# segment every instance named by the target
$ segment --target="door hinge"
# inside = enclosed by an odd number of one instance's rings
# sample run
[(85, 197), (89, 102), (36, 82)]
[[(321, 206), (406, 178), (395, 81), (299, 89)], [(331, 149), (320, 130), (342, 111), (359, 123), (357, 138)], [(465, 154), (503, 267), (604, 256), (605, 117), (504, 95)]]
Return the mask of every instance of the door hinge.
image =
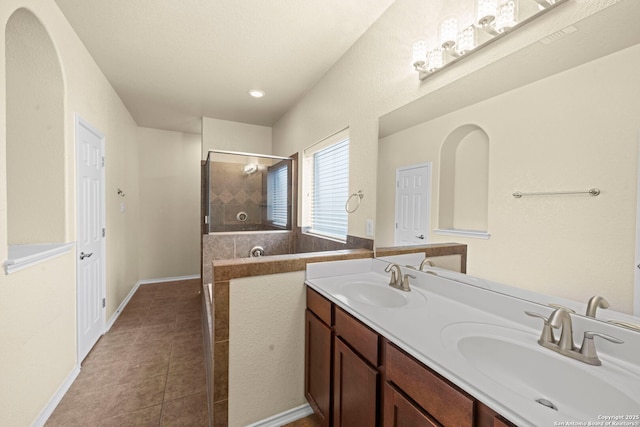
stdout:
[(102, 231), (102, 237), (104, 238), (106, 235), (106, 230), (103, 226)]
[(103, 298), (102, 301), (102, 308), (105, 308), (106, 306), (106, 298)]
[(106, 166), (105, 165), (105, 157), (103, 156), (102, 155), (101, 162), (102, 167)]

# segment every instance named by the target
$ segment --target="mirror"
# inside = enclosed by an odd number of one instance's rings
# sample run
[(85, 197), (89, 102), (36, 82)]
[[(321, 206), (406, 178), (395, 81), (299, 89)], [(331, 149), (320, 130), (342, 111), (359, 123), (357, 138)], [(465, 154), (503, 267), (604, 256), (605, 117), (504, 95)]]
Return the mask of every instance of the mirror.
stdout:
[[(609, 301), (610, 309), (598, 311), (598, 318), (616, 317), (614, 311), (629, 315), (640, 308), (640, 293), (634, 281), (638, 179), (638, 149), (640, 125), (640, 81), (636, 78), (640, 63), (640, 37), (629, 30), (612, 35), (603, 33), (603, 22), (623, 29), (629, 22), (625, 17), (631, 7), (636, 14), (638, 5), (622, 2), (595, 17), (576, 23), (577, 32), (564, 40), (559, 52), (550, 48), (536, 59), (543, 61), (562, 61), (567, 58), (553, 54), (563, 51), (576, 60), (561, 71), (545, 63), (533, 64), (525, 60), (540, 49), (540, 43), (475, 73), (380, 118), (376, 247), (392, 246), (394, 241), (396, 169), (432, 161), (429, 237), (428, 243), (455, 242), (468, 244), (467, 274), (495, 283), (509, 285), (541, 304), (549, 304), (546, 295), (585, 305), (590, 296), (601, 295)], [(486, 231), (487, 239), (470, 237), (456, 222), (457, 213), (453, 212), (452, 226), (442, 227), (439, 208), (443, 200), (465, 194), (464, 189), (442, 185), (443, 143), (460, 128), (470, 125), (480, 128), (488, 137), (488, 190), (485, 203), (467, 203), (460, 217), (486, 216)], [(512, 193), (560, 192), (577, 191), (584, 194), (537, 195), (517, 198)], [(474, 180), (474, 167), (465, 167), (460, 173), (468, 182)], [(598, 51), (597, 58), (584, 59), (581, 52), (591, 48)], [(531, 67), (543, 70), (534, 78), (522, 77)], [(585, 193), (592, 188), (601, 189), (597, 197)], [(473, 95), (475, 89), (485, 95), (476, 100)], [(433, 231), (448, 227), (442, 235)], [(640, 324), (640, 317), (634, 317), (634, 323)]]

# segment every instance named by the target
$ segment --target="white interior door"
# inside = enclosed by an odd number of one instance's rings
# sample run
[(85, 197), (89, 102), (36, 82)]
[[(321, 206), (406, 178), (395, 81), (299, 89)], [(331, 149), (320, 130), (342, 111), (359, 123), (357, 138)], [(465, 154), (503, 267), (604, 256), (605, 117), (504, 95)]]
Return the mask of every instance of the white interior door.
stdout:
[(421, 164), (398, 168), (396, 172), (396, 197), (395, 224), (394, 245), (415, 245), (428, 243), (428, 234), (430, 203), (430, 191), (431, 163)]
[(78, 362), (83, 360), (102, 334), (105, 320), (104, 315), (105, 310), (104, 305), (105, 283), (104, 252), (104, 136), (80, 117), (76, 116), (76, 138), (78, 209), (77, 224), (77, 320), (78, 342)]

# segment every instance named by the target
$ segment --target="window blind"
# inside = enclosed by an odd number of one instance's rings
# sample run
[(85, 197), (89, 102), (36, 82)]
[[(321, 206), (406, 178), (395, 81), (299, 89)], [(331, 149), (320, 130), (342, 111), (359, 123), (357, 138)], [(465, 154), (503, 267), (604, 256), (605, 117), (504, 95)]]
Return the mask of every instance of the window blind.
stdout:
[(287, 164), (283, 162), (282, 164), (271, 167), (267, 174), (267, 220), (276, 226), (287, 227), (288, 223), (288, 169)]
[(348, 229), (348, 215), (344, 207), (348, 197), (349, 171), (349, 137), (320, 150), (316, 151), (310, 156), (305, 159), (307, 184), (309, 190), (307, 194), (307, 213), (305, 217), (312, 232), (318, 233), (345, 241)]

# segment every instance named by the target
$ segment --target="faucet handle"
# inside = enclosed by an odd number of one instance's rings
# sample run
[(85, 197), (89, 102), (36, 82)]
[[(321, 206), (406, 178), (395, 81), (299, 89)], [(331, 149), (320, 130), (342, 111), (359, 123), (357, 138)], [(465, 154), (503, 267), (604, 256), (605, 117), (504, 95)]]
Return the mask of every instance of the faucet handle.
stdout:
[(410, 291), (411, 289), (410, 290), (409, 278), (411, 278), (415, 279), (417, 277), (411, 274), (404, 274), (402, 284), (402, 290), (406, 291)]
[(587, 363), (599, 366), (601, 362), (597, 355), (595, 344), (593, 338), (597, 336), (605, 339), (609, 341), (618, 344), (625, 342), (610, 335), (592, 331), (587, 331), (584, 333), (584, 337), (582, 345), (580, 349), (580, 353), (584, 356), (584, 358)]
[(576, 312), (576, 311), (570, 308), (559, 304), (553, 303), (549, 303), (548, 306), (555, 309), (561, 308), (567, 311), (572, 314), (575, 314)]
[(546, 343), (550, 343), (554, 344), (556, 341), (547, 317), (541, 314), (535, 312), (525, 311), (528, 316), (540, 318), (544, 321), (544, 324), (542, 332), (538, 341), (539, 344)]

